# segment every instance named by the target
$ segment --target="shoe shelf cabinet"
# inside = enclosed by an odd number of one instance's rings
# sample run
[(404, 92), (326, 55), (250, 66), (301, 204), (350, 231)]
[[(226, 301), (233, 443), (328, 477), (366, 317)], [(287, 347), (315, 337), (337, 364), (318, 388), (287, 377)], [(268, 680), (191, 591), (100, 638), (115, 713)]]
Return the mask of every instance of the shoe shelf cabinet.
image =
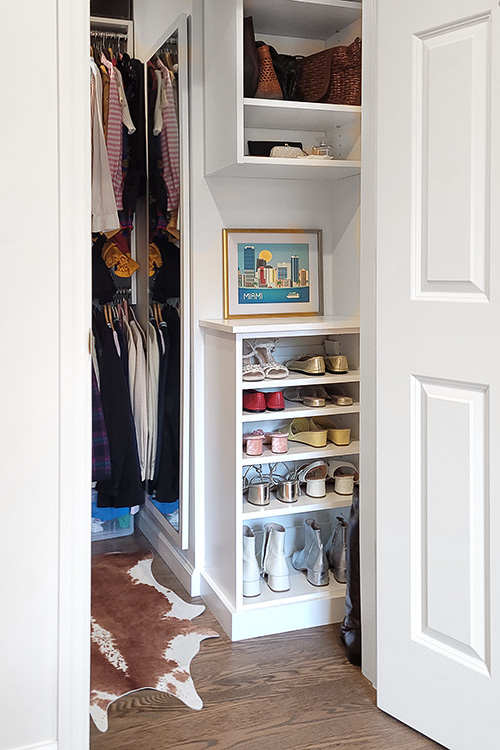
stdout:
[[(360, 151), (361, 107), (355, 106), (250, 98), (243, 97), (243, 18), (252, 15), (256, 40), (268, 43), (282, 53), (308, 55), (338, 44), (348, 44), (361, 34), (361, 2), (345, 0), (205, 0), (206, 28), (205, 44), (206, 94), (206, 176), (222, 176), (256, 178), (335, 180), (360, 173)], [(248, 140), (299, 141), (309, 153), (319, 139), (325, 139), (333, 148), (334, 160), (287, 159), (249, 156)]]
[[(333, 482), (328, 482), (326, 497), (318, 498), (307, 497), (304, 484), (297, 503), (282, 503), (271, 493), (271, 504), (262, 507), (248, 504), (242, 491), (243, 472), (253, 465), (284, 461), (290, 468), (322, 458), (345, 457), (346, 461), (358, 465), (359, 443), (359, 320), (330, 317), (312, 318), (213, 320), (200, 321), (204, 340), (205, 462), (205, 566), (202, 575), (202, 595), (231, 638), (236, 640), (337, 622), (343, 620), (345, 603), (345, 586), (337, 583), (331, 574), (329, 586), (315, 587), (308, 583), (305, 573), (293, 570), (291, 555), (304, 544), (304, 520), (313, 516), (320, 525), (323, 542), (329, 537), (337, 515), (347, 516), (352, 496), (335, 494)], [(242, 354), (245, 341), (277, 340), (274, 356), (283, 363), (300, 353), (322, 354), (326, 346), (348, 357), (351, 370), (345, 375), (306, 376), (292, 371), (287, 379), (254, 381), (251, 386), (259, 390), (281, 390), (293, 384), (322, 385), (328, 389), (338, 384), (344, 393), (353, 397), (354, 403), (350, 406), (306, 407), (300, 402), (286, 401), (285, 411), (249, 414), (243, 413), (243, 393), (249, 384), (242, 380)], [(265, 524), (270, 521), (285, 526), (285, 544), (290, 573), (290, 591), (273, 593), (262, 578), (260, 597), (243, 598), (242, 576), (243, 524), (250, 526), (255, 534), (258, 559), (263, 542)], [(265, 448), (263, 456), (249, 457), (242, 451), (242, 435), (260, 427), (267, 432), (300, 416), (330, 416), (338, 426), (351, 426), (351, 443), (347, 446), (338, 446), (329, 442), (324, 448), (315, 448), (303, 443), (289, 441), (287, 454), (274, 454)]]

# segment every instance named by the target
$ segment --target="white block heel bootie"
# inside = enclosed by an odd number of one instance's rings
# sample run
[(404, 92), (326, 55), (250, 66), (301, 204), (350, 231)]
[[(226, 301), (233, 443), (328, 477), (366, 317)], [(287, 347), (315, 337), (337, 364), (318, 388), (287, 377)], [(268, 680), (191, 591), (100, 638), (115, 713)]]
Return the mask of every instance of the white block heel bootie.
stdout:
[(243, 597), (254, 597), (259, 596), (261, 592), (260, 587), (260, 572), (255, 553), (255, 537), (251, 528), (245, 525), (243, 527)]
[(272, 591), (279, 592), (288, 591), (290, 588), (288, 563), (286, 559), (284, 546), (285, 536), (285, 529), (282, 525), (275, 523), (269, 523), (265, 525), (265, 537), (262, 558), (262, 571), (264, 576), (267, 576), (267, 584)]

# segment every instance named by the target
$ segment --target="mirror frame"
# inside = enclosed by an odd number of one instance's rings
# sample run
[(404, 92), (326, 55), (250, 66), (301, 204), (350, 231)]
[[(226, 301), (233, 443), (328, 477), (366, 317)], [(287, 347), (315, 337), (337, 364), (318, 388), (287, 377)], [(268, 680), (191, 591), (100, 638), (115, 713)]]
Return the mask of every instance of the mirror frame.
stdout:
[[(190, 487), (191, 463), (191, 292), (190, 221), (190, 173), (189, 142), (190, 123), (189, 114), (190, 82), (189, 59), (189, 16), (182, 12), (144, 56), (145, 84), (145, 94), (147, 98), (147, 63), (168, 38), (177, 32), (178, 38), (178, 114), (179, 132), (180, 182), (179, 217), (181, 270), (180, 291), (181, 374), (180, 379), (181, 393), (179, 458), (180, 462), (179, 527), (178, 532), (146, 496), (147, 509), (182, 551), (189, 548)], [(146, 122), (146, 150), (149, 145), (148, 136), (149, 130)], [(149, 215), (146, 215), (146, 227), (149, 227)], [(148, 280), (148, 301), (149, 299), (149, 277)], [(148, 111), (146, 99), (146, 119)]]

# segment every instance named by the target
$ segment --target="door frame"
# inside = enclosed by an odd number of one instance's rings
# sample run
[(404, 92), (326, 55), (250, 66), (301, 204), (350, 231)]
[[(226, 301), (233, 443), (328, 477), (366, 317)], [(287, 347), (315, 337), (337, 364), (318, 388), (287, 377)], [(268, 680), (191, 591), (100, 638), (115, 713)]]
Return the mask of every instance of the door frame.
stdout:
[(377, 475), (376, 426), (377, 382), (376, 378), (377, 330), (377, 278), (376, 269), (377, 247), (377, 190), (377, 119), (376, 115), (377, 99), (378, 19), (379, 0), (364, 0), (362, 18), (363, 29), (362, 36), (363, 61), (362, 70), (362, 138), (360, 270), (360, 402), (362, 406), (360, 413), (360, 436), (361, 442), (360, 467), (360, 550), (362, 646), (362, 672), (377, 687), (377, 582), (376, 575)]
[(59, 418), (60, 422), (59, 463), (59, 572), (57, 750), (89, 750), (90, 639), (91, 504), (90, 499), (91, 465), (91, 396), (90, 392), (91, 270), (90, 236), (91, 232), (91, 175), (89, 155), (91, 151), (89, 66), (89, 44), (90, 12), (88, 0), (73, 0), (69, 3), (57, 3), (57, 26), (59, 178), (59, 331), (60, 341), (59, 364)]

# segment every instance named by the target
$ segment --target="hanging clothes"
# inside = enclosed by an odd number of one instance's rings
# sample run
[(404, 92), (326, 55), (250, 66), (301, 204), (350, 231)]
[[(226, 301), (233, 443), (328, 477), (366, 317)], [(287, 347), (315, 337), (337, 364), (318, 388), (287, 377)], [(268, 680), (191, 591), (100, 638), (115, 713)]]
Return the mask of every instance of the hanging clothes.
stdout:
[(101, 57), (101, 62), (107, 69), (109, 76), (109, 106), (106, 142), (109, 164), (117, 210), (123, 209), (122, 192), (123, 194), (122, 177), (122, 108), (120, 102), (117, 78), (114, 66), (102, 52)]
[(108, 439), (97, 378), (94, 367), (92, 367), (92, 481), (107, 480), (111, 479), (111, 460)]
[(163, 166), (163, 178), (166, 186), (168, 199), (168, 210), (172, 212), (177, 211), (179, 206), (180, 184), (179, 128), (176, 107), (176, 96), (174, 92), (170, 71), (163, 63), (160, 58), (157, 58), (157, 65), (162, 77), (167, 101), (166, 106), (162, 108), (163, 122), (163, 127), (160, 134)]
[(91, 76), (90, 80), (91, 90), (92, 155), (91, 195), (92, 213), (92, 232), (106, 232), (118, 229), (120, 225), (117, 210), (103, 129), (102, 106), (102, 84), (101, 75), (95, 62), (91, 58), (90, 63)]
[(93, 325), (99, 366), (101, 387), (100, 392), (110, 451), (111, 463), (111, 479), (97, 482), (98, 500), (98, 507), (130, 507), (144, 503), (144, 490), (141, 478), (134, 425), (130, 402), (129, 392), (121, 360), (115, 344), (114, 332), (106, 322), (102, 311), (94, 309)]

